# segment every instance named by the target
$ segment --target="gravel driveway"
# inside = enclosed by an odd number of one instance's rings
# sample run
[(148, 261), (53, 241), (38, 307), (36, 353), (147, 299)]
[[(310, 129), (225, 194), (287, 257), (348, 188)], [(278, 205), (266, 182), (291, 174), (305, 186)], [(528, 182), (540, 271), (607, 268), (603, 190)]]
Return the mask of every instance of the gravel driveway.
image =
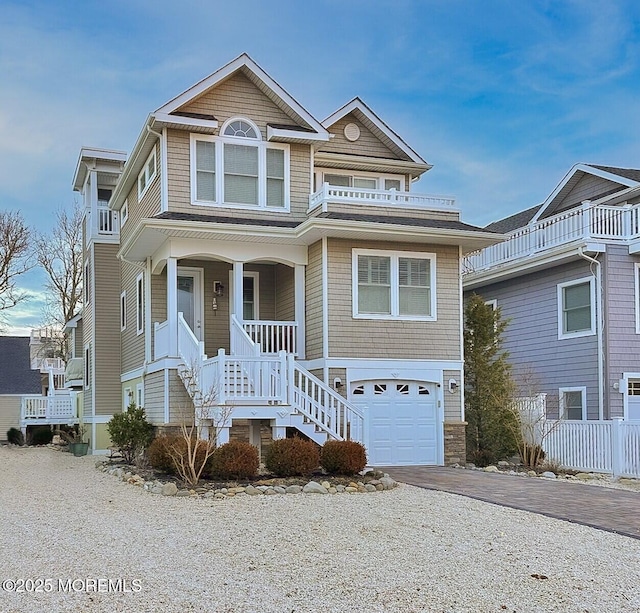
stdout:
[[(619, 612), (640, 610), (639, 581), (640, 541), (446, 493), (402, 486), (390, 491), (359, 494), (240, 497), (223, 501), (156, 496), (95, 470), (93, 457), (78, 458), (52, 450), (0, 447), (0, 610), (9, 612), (116, 611), (323, 612), (433, 611), (442, 612)], [(15, 581), (25, 592), (17, 593)]]

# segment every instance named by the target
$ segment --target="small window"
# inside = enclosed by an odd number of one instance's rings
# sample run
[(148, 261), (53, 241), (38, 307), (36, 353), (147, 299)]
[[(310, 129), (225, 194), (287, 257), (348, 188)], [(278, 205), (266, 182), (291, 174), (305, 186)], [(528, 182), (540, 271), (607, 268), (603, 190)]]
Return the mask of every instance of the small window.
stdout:
[(142, 272), (137, 278), (136, 283), (136, 314), (137, 334), (139, 335), (143, 333), (144, 329), (144, 277)]
[(85, 388), (91, 388), (91, 345), (85, 345), (84, 350), (84, 384)]
[(247, 121), (238, 119), (230, 122), (224, 130), (224, 135), (227, 136), (256, 139), (259, 139), (256, 129)]
[(131, 388), (129, 387), (125, 387), (123, 393), (123, 411), (126, 411), (133, 400), (133, 392)]
[(144, 407), (144, 384), (139, 382), (136, 386), (136, 406), (139, 407)]
[(401, 181), (398, 179), (385, 179), (384, 182), (384, 188), (385, 190), (389, 190), (393, 189), (397, 191), (401, 191)]
[(595, 334), (594, 282), (589, 278), (558, 285), (558, 316), (559, 338), (570, 338)]
[(397, 384), (396, 386), (396, 390), (399, 394), (404, 395), (408, 395), (410, 391), (409, 389), (409, 385), (407, 384)]
[(124, 226), (124, 225), (128, 219), (129, 213), (128, 204), (128, 200), (125, 200), (121, 210), (121, 225)]
[(84, 263), (84, 275), (83, 284), (84, 292), (83, 290), (85, 304), (89, 304), (91, 295), (90, 289), (91, 285), (90, 272), (90, 264), (88, 260)]
[(628, 395), (633, 396), (640, 396), (640, 380), (631, 380), (631, 378), (628, 382)]
[(418, 388), (418, 394), (421, 395), (430, 395), (430, 393), (429, 389), (425, 386), (419, 385)]
[(139, 199), (143, 197), (150, 185), (156, 177), (157, 171), (156, 156), (155, 147), (147, 159), (142, 170), (138, 176), (138, 195)]
[(120, 307), (121, 329), (122, 331), (126, 329), (127, 320), (126, 305), (126, 291), (121, 293), (120, 300)]
[(387, 388), (386, 384), (374, 384), (374, 394), (376, 395), (380, 395), (385, 393), (387, 389)]
[(364, 395), (365, 391), (364, 389), (364, 385), (361, 385), (353, 389), (353, 395)]
[(215, 143), (210, 141), (197, 140), (195, 150), (196, 160), (195, 164), (196, 180), (196, 199), (199, 201), (216, 201), (216, 171), (215, 148)]
[(561, 388), (559, 391), (559, 400), (560, 418), (568, 420), (586, 420), (586, 387), (572, 387), (570, 388)]

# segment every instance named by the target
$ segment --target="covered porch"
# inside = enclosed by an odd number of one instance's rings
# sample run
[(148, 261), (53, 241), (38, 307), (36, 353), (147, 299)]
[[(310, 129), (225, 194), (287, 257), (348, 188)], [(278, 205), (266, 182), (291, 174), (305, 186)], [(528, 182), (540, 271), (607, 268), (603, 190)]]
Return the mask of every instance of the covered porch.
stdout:
[(221, 241), (216, 244), (203, 245), (198, 240), (187, 245), (172, 241), (167, 245), (170, 252), (153, 260), (150, 275), (151, 319), (153, 323), (152, 360), (178, 357), (179, 317), (180, 312), (188, 329), (207, 355), (214, 356), (221, 350), (230, 355), (253, 355), (257, 346), (261, 356), (276, 356), (282, 352), (303, 360), (305, 353), (305, 284), (306, 248), (263, 245), (257, 250), (255, 245), (239, 253), (238, 246)]

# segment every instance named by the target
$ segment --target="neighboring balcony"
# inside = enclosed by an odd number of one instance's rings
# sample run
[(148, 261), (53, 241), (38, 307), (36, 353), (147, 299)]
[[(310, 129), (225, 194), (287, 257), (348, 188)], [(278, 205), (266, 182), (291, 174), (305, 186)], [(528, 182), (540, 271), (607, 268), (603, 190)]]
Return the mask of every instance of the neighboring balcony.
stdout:
[[(640, 238), (640, 205), (628, 206), (594, 206), (588, 202), (581, 206), (548, 218), (543, 219), (512, 232), (505, 241), (466, 256), (464, 264), (464, 274), (472, 275), (505, 263), (514, 263), (538, 255), (547, 253), (572, 243), (581, 243), (587, 241), (598, 241), (615, 242), (631, 245)], [(633, 247), (633, 253), (639, 248)]]
[(320, 190), (310, 195), (308, 214), (317, 214), (324, 212), (337, 212), (345, 210), (345, 205), (347, 208), (365, 206), (370, 213), (372, 208), (379, 207), (382, 213), (382, 209), (395, 209), (399, 210), (410, 209), (414, 210), (458, 213), (454, 197), (430, 195), (399, 191), (394, 189), (388, 190), (379, 190), (334, 186), (325, 182)]
[(90, 238), (103, 240), (107, 242), (113, 241), (117, 241), (119, 238), (120, 225), (118, 212), (110, 209), (107, 204), (101, 201), (97, 205), (91, 206), (87, 213), (87, 227)]

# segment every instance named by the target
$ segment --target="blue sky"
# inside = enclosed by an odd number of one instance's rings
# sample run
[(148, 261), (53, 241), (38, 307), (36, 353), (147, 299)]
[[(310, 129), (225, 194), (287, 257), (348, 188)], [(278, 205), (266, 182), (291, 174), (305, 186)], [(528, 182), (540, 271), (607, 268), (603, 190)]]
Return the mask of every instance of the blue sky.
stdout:
[[(30, 225), (45, 231), (56, 210), (74, 201), (71, 182), (81, 145), (130, 151), (148, 113), (245, 51), (320, 121), (357, 94), (434, 167), (414, 188), (421, 192), (456, 196), (464, 220), (480, 226), (543, 201), (574, 163), (583, 162), (640, 168), (640, 4), (632, 0), (539, 0), (199, 0), (112, 0), (105, 2), (0, 0), (0, 209), (21, 210)], [(23, 332), (40, 323), (42, 276), (34, 271), (22, 283), (33, 299), (9, 315), (11, 332)]]

